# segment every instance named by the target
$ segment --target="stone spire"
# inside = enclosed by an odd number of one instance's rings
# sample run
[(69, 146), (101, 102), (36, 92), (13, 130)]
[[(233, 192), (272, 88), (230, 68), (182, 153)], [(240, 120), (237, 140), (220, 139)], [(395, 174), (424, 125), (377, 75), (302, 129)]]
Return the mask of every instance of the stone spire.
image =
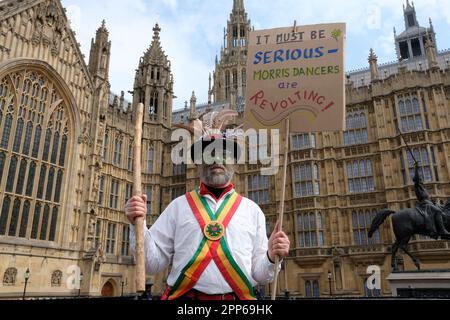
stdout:
[(196, 98), (195, 93), (196, 92), (192, 91), (192, 95), (190, 101), (190, 119), (193, 120), (195, 116), (196, 108)]
[(90, 73), (94, 76), (104, 80), (108, 80), (109, 73), (109, 69), (111, 50), (111, 43), (109, 40), (109, 33), (107, 29), (105, 20), (103, 20), (101, 26), (97, 30), (95, 39), (91, 39), (91, 45), (88, 65)]
[(440, 68), (439, 67), (437, 59), (437, 52), (436, 47), (434, 43), (434, 40), (431, 34), (427, 32), (425, 45), (425, 49), (429, 67), (432, 70)]
[(371, 47), (370, 52), (368, 59), (370, 67), (371, 74), (371, 78), (372, 82), (379, 80), (379, 73), (377, 57), (373, 49)]

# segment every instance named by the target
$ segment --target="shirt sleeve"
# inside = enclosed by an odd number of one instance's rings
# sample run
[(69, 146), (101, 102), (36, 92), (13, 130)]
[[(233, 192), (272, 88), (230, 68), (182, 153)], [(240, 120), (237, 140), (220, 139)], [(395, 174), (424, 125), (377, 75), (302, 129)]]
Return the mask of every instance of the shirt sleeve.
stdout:
[(260, 285), (264, 285), (273, 281), (275, 268), (275, 264), (271, 263), (269, 259), (267, 254), (268, 246), (268, 240), (266, 232), (266, 228), (265, 217), (263, 213), (259, 207), (257, 207), (257, 229), (256, 236), (254, 242), (252, 262), (252, 276)]
[[(173, 204), (170, 204), (159, 217), (150, 229), (144, 227), (144, 245), (145, 265), (146, 273), (150, 275), (157, 274), (167, 268), (172, 258), (174, 251), (174, 243), (175, 225), (172, 221), (174, 220), (175, 209)], [(135, 226), (130, 225), (130, 249), (134, 257), (136, 256)]]

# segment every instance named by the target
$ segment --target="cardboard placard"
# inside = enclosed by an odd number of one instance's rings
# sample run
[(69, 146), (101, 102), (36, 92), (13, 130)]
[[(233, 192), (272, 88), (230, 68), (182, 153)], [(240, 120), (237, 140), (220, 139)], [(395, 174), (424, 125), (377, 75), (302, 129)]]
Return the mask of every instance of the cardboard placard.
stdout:
[(245, 121), (245, 129), (283, 128), (286, 118), (290, 117), (290, 132), (336, 131), (344, 130), (345, 120), (345, 88), (344, 45), (346, 33), (346, 23), (300, 26), (294, 29), (292, 27), (253, 31), (249, 36), (247, 69)]

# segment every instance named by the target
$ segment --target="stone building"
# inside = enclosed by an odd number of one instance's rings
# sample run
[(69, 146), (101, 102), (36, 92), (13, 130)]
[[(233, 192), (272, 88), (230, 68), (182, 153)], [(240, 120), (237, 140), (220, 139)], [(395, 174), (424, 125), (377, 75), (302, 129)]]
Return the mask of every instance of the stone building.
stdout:
[[(171, 161), (171, 133), (176, 123), (187, 123), (209, 111), (230, 107), (241, 113), (234, 125), (242, 124), (245, 91), (247, 42), (251, 25), (242, 0), (235, 0), (224, 34), (224, 44), (209, 80), (208, 103), (198, 105), (194, 94), (185, 106), (173, 111), (173, 80), (170, 61), (163, 51), (159, 36), (161, 29), (155, 24), (149, 49), (137, 63), (132, 102), (125, 101), (123, 92), (118, 96), (111, 92), (109, 82), (111, 44), (106, 24), (102, 23), (93, 38), (88, 62), (81, 53), (74, 32), (70, 29), (64, 9), (59, 0), (5, 0), (0, 3), (0, 273), (0, 298), (13, 298), (22, 296), (26, 269), (30, 272), (27, 296), (121, 295), (134, 292), (134, 268), (129, 249), (129, 228), (123, 213), (124, 204), (132, 193), (132, 173), (133, 113), (138, 102), (145, 104), (143, 134), (142, 171), (143, 187), (148, 198), (149, 226), (172, 200), (198, 184), (194, 166), (173, 165)], [(421, 164), (421, 172), (434, 199), (445, 202), (450, 194), (450, 51), (438, 51), (432, 22), (428, 28), (420, 28), (414, 7), (407, 2), (405, 9), (405, 31), (395, 37), (398, 58), (396, 62), (378, 65), (374, 50), (369, 51), (369, 68), (348, 73), (346, 89), (347, 101), (347, 131), (340, 133), (295, 134), (291, 135), (286, 190), (285, 229), (291, 239), (292, 251), (280, 276), (280, 294), (285, 290), (298, 297), (327, 296), (331, 293), (341, 296), (390, 295), (389, 284), (382, 280), (381, 292), (365, 290), (366, 268), (371, 265), (380, 265), (383, 280), (391, 272), (389, 251), (393, 238), (390, 224), (386, 222), (372, 240), (366, 238), (370, 220), (377, 210), (387, 207), (397, 210), (414, 205), (416, 201), (411, 181), (412, 159), (400, 135), (400, 129)], [(279, 204), (281, 175), (260, 176), (260, 165), (238, 166), (235, 181), (237, 190), (257, 202), (266, 214), (268, 229), (273, 228)], [(432, 241), (419, 237), (411, 242), (411, 251), (420, 258), (425, 269), (449, 267), (450, 248), (448, 241)], [(148, 279), (154, 284), (153, 293), (161, 293), (168, 272)], [(401, 264), (404, 269), (414, 269), (411, 261), (406, 257)]]

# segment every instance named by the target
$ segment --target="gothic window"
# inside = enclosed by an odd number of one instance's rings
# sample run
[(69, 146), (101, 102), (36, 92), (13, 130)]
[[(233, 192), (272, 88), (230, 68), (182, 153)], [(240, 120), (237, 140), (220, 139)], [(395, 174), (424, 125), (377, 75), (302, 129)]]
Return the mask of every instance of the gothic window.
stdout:
[(317, 280), (314, 280), (313, 283), (313, 297), (315, 298), (319, 298), (319, 284)]
[(11, 159), (8, 175), (6, 186), (6, 191), (8, 192), (12, 192), (15, 180), (17, 164), (18, 161), (16, 156), (13, 156)]
[(363, 112), (358, 112), (354, 113), (348, 113), (346, 120), (346, 131), (344, 131), (344, 145), (348, 146), (353, 145), (364, 144), (368, 142), (368, 138), (367, 123), (366, 114)]
[(260, 205), (269, 204), (269, 177), (261, 175), (249, 175), (247, 179), (248, 179), (248, 198), (252, 200), (256, 203)]
[(368, 209), (364, 210), (360, 209), (362, 210), (357, 210), (353, 211), (352, 215), (353, 235), (355, 245), (360, 245), (377, 244), (381, 243), (380, 231), (378, 229), (369, 240), (368, 234), (371, 224), (371, 223), (377, 212), (375, 209), (370, 210)]
[(41, 131), (42, 133), (41, 127), (39, 124), (36, 128), (33, 142), (32, 155), (33, 158), (37, 158), (38, 156), (39, 149), (41, 137)]
[(116, 138), (114, 145), (114, 151), (113, 160), (113, 164), (119, 166), (121, 165), (122, 153), (122, 140), (121, 140), (118, 138)]
[(44, 208), (42, 217), (42, 221), (40, 235), (39, 239), (42, 240), (46, 240), (47, 238), (47, 233), (50, 211), (49, 205), (45, 205)]
[(133, 142), (131, 141), (129, 142), (128, 151), (128, 156), (127, 167), (128, 171), (133, 171)]
[(5, 272), (3, 278), (3, 285), (6, 286), (14, 286), (16, 282), (17, 273), (17, 269), (15, 268), (7, 268)]
[(180, 186), (182, 187), (175, 187), (171, 189), (171, 200), (174, 200), (179, 197), (184, 195), (186, 192), (186, 187), (184, 186)]
[(60, 287), (62, 282), (62, 275), (63, 277), (62, 271), (58, 270), (52, 273), (51, 280), (51, 286), (54, 287)]
[(150, 144), (148, 148), (147, 157), (147, 172), (148, 174), (152, 174), (153, 172), (154, 152), (154, 149), (152, 145)]
[(124, 256), (129, 256), (129, 243), (130, 229), (128, 225), (124, 225), (122, 228), (122, 236), (121, 251), (121, 255)]
[(23, 134), (23, 130), (24, 122), (22, 118), (19, 118), (17, 123), (16, 132), (13, 145), (13, 151), (15, 152), (19, 152), (19, 149), (20, 147)]
[(324, 235), (322, 215), (320, 211), (316, 213), (312, 211), (311, 212), (301, 213), (297, 215), (298, 233), (298, 239), (300, 247), (320, 247), (324, 246)]
[(33, 125), (31, 121), (30, 120), (27, 124), (25, 135), (25, 138), (23, 146), (22, 152), (24, 155), (28, 155), (29, 153), (31, 143), (31, 139), (33, 127)]
[(16, 189), (16, 194), (22, 194), (25, 180), (25, 175), (27, 167), (27, 161), (24, 159), (22, 159), (20, 165), (19, 169), (17, 182)]
[(110, 254), (114, 254), (115, 253), (116, 235), (116, 224), (114, 223), (108, 223), (107, 231), (106, 246), (106, 253)]
[[(437, 174), (437, 165), (433, 147), (430, 147), (431, 158), (428, 152), (428, 147), (422, 147), (420, 148), (413, 148), (412, 150), (414, 157), (418, 162), (419, 166), (419, 173), (425, 183), (426, 182), (439, 181), (439, 178)], [(405, 184), (412, 183), (414, 175), (414, 160), (410, 152), (406, 150), (406, 154), (407, 164), (404, 160), (403, 152), (400, 152), (401, 170), (402, 170), (403, 178)], [(432, 167), (434, 170), (434, 178), (433, 174)]]
[(373, 171), (372, 163), (370, 159), (361, 159), (360, 161), (356, 160), (352, 162), (347, 162), (347, 169), (348, 189), (350, 193), (362, 193), (374, 191), (375, 187)]
[(305, 296), (306, 298), (310, 298), (312, 297), (311, 290), (311, 281), (309, 280), (308, 279), (305, 283)]
[(5, 157), (6, 157), (4, 152), (0, 152), (0, 186), (2, 181), (3, 176), (5, 161)]
[(410, 132), (424, 130), (423, 125), (421, 112), (419, 104), (417, 97), (413, 97), (412, 102), (409, 96), (405, 98), (407, 99), (400, 98), (398, 103), (399, 107), (400, 119), (402, 132)]
[(315, 134), (314, 133), (310, 134), (306, 133), (307, 134), (298, 134), (292, 135), (292, 149), (295, 150), (300, 150), (304, 149), (315, 148), (316, 146)]
[(368, 288), (368, 284), (369, 278), (365, 279), (364, 279), (363, 283), (364, 289), (364, 293), (365, 297), (380, 297), (381, 295), (381, 289), (370, 289)]
[(119, 181), (115, 179), (112, 179), (111, 182), (110, 196), (109, 203), (109, 207), (113, 209), (118, 209), (118, 205), (119, 189)]
[(237, 91), (238, 87), (238, 73), (236, 69), (234, 69), (233, 72), (233, 86), (236, 96), (238, 93)]
[(133, 189), (133, 185), (129, 183), (126, 183), (126, 190), (125, 197), (125, 201), (128, 201), (132, 196)]
[(147, 185), (145, 188), (145, 192), (147, 197), (147, 214), (151, 214), (151, 203), (152, 191), (152, 187), (151, 185)]
[(294, 175), (295, 189), (294, 196), (298, 198), (299, 197), (304, 197), (318, 195), (320, 194), (319, 181), (319, 173), (318, 166), (314, 163), (308, 163), (298, 164), (294, 166)]
[(180, 164), (173, 164), (172, 170), (173, 172), (173, 176), (181, 176), (186, 175), (186, 168), (187, 168), (186, 164), (182, 164), (184, 163)]
[(149, 112), (151, 115), (159, 113), (158, 112), (158, 91), (155, 90), (151, 95), (150, 99)]
[[(0, 234), (15, 237), (27, 238), (51, 241), (56, 237), (56, 232), (61, 203), (62, 180), (65, 169), (65, 158), (68, 152), (67, 147), (70, 137), (70, 125), (66, 110), (67, 106), (55, 84), (42, 74), (36, 71), (24, 69), (0, 78), (0, 149), (0, 174), (6, 178), (4, 193), (0, 195), (0, 202), (2, 210), (0, 218)], [(45, 204), (38, 201), (45, 199)]]
[(26, 200), (24, 204), (20, 226), (19, 235), (19, 237), (23, 238), (26, 237), (27, 228), (28, 224), (30, 207), (30, 201)]
[(21, 204), (19, 199), (15, 199), (12, 211), (10, 222), (8, 235), (13, 237), (16, 236), (17, 229), (19, 217), (20, 210)]
[(10, 134), (12, 123), (13, 117), (11, 113), (9, 113), (6, 117), (3, 129), (3, 133), (2, 138), (0, 145), (1, 148), (7, 149), (8, 147), (9, 142)]

